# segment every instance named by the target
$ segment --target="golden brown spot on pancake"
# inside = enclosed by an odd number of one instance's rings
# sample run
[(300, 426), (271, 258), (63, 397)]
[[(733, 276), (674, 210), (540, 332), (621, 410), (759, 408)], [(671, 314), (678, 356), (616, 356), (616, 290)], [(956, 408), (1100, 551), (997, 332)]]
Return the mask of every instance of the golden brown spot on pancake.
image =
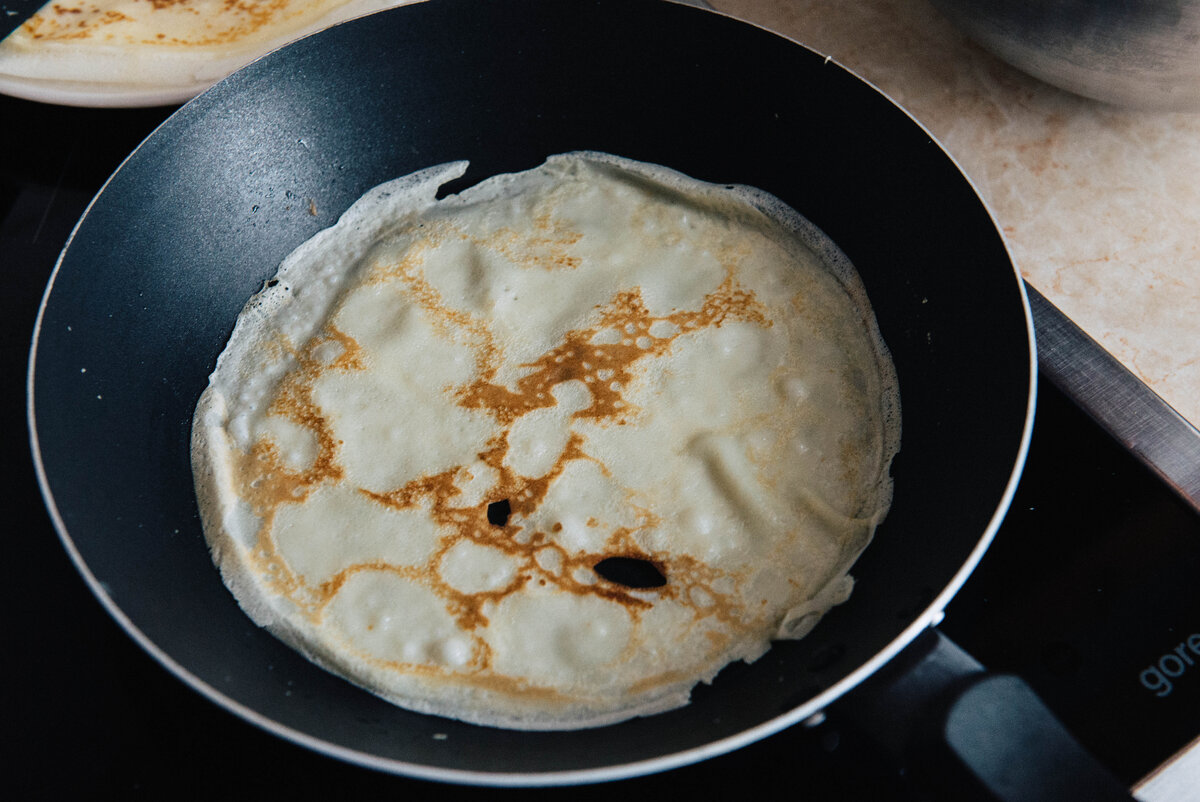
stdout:
[(629, 689), (629, 693), (634, 694), (638, 694), (649, 691), (661, 686), (668, 685), (688, 678), (684, 673), (677, 671), (665, 671), (658, 674), (644, 678), (636, 682), (632, 683)]
[[(477, 378), (451, 391), (461, 407), (484, 411), (500, 427), (476, 457), (491, 470), (492, 484), (476, 503), (462, 507), (460, 484), (472, 477), (464, 464), (416, 478), (392, 489), (355, 488), (366, 498), (395, 510), (424, 509), (441, 534), (436, 547), (424, 563), (408, 567), (373, 560), (349, 566), (315, 584), (292, 572), (274, 542), (272, 530), (279, 505), (304, 501), (317, 486), (345, 481), (332, 425), (313, 399), (313, 385), (325, 371), (354, 371), (366, 369), (370, 360), (353, 338), (329, 324), (299, 350), (279, 345), (297, 364), (278, 384), (269, 411), (313, 433), (318, 454), (306, 470), (288, 469), (272, 442), (260, 439), (238, 465), (245, 497), (262, 521), (253, 561), (271, 586), (316, 620), (354, 574), (390, 571), (433, 592), (471, 644), (471, 661), (457, 668), (394, 662), (363, 654), (371, 662), (444, 677), (471, 672), (474, 683), (524, 695), (547, 693), (527, 683), (490, 673), (491, 651), (482, 635), (490, 612), (508, 596), (532, 585), (618, 604), (636, 622), (657, 603), (669, 600), (690, 610), (696, 622), (711, 618), (727, 623), (741, 622), (749, 616), (727, 591), (739, 581), (691, 556), (654, 551), (642, 545), (642, 538), (661, 523), (649, 511), (634, 509), (636, 524), (613, 528), (599, 549), (575, 552), (559, 542), (565, 527), (556, 521), (545, 532), (530, 524), (553, 484), (574, 460), (590, 460), (584, 435), (573, 431), (553, 465), (541, 476), (522, 476), (506, 464), (511, 426), (525, 413), (555, 405), (554, 389), (563, 382), (579, 381), (591, 399), (572, 419), (619, 423), (638, 413), (622, 394), (635, 379), (639, 363), (668, 353), (677, 338), (735, 321), (770, 327), (763, 306), (735, 281), (735, 258), (728, 257), (725, 279), (694, 309), (651, 315), (638, 288), (622, 291), (596, 310), (594, 325), (565, 333), (560, 343), (521, 367), (527, 370), (510, 388), (495, 381), (504, 357), (484, 320), (448, 303), (423, 273), (426, 252), (462, 232), (432, 223), (399, 256), (377, 261), (362, 278), (363, 284), (392, 284), (425, 315), (438, 334), (470, 348)], [(440, 563), (451, 549), (464, 541), (498, 551), (514, 569), (504, 586), (470, 593), (453, 587), (440, 575)], [(548, 215), (536, 218), (532, 245), (521, 251), (500, 231), (475, 241), (525, 265), (564, 268), (575, 267), (565, 249), (578, 237)], [(658, 567), (667, 582), (659, 587), (630, 588), (599, 575), (594, 567), (609, 556), (643, 560)], [(508, 503), (503, 522), (488, 519), (489, 505)], [(649, 686), (672, 678), (665, 674), (644, 681)], [(590, 529), (602, 525), (593, 515), (585, 522)], [(602, 332), (618, 332), (617, 338), (599, 336)]]
[[(633, 367), (641, 359), (665, 354), (678, 337), (708, 326), (720, 326), (727, 320), (738, 320), (765, 326), (772, 325), (752, 293), (738, 287), (731, 271), (717, 289), (705, 297), (702, 307), (695, 311), (685, 310), (658, 317), (649, 314), (638, 288), (620, 292), (601, 310), (598, 326), (567, 332), (563, 343), (533, 361), (520, 366), (531, 370), (517, 380), (515, 390), (492, 382), (498, 370), (492, 362), (482, 372), (479, 378), (459, 391), (459, 404), (465, 408), (486, 410), (502, 424), (510, 424), (523, 414), (557, 404), (551, 390), (560, 383), (582, 381), (593, 399), (588, 407), (573, 414), (578, 419), (622, 421), (635, 411), (623, 399), (621, 391), (634, 379)], [(624, 334), (620, 342), (593, 342), (600, 331), (614, 329)], [(660, 337), (650, 333), (657, 322), (671, 324), (674, 332)]]
[(444, 239), (444, 233), (437, 226), (428, 226), (424, 238), (412, 243), (398, 261), (375, 263), (366, 279), (368, 283), (379, 284), (399, 279), (408, 299), (424, 312), (433, 325), (436, 332), (449, 340), (467, 344), (474, 352), (477, 371), (495, 373), (501, 355), (486, 324), (469, 313), (449, 306), (421, 272), (425, 252), (439, 245)]
[[(485, 501), (471, 507), (456, 507), (449, 502), (460, 493), (454, 482), (461, 468), (421, 478), (384, 494), (361, 489), (361, 493), (380, 503), (400, 509), (428, 502), (430, 516), (447, 535), (437, 553), (429, 561), (433, 565), (453, 546), (465, 540), (493, 548), (519, 561), (518, 579), (504, 590), (469, 594), (460, 592), (431, 576), (430, 583), (448, 603), (448, 609), (467, 630), (488, 623), (481, 611), (483, 602), (496, 601), (521, 587), (533, 577), (555, 583), (559, 588), (576, 594), (597, 596), (621, 603), (635, 610), (647, 608), (650, 603), (630, 595), (626, 589), (601, 583), (586, 584), (575, 579), (574, 568), (591, 568), (597, 558), (590, 554), (569, 555), (559, 547), (547, 543), (548, 534), (533, 531), (528, 538), (519, 539), (515, 536), (524, 529), (518, 524), (495, 525), (488, 520), (487, 507), (499, 499), (508, 499), (513, 517), (528, 516), (534, 512), (569, 461), (576, 459), (590, 459), (582, 449), (583, 437), (575, 432), (556, 463), (548, 473), (539, 477), (521, 477), (503, 463), (508, 447), (506, 434), (494, 439), (487, 450), (478, 454), (479, 459), (497, 471), (498, 478)], [(535, 552), (548, 545), (561, 553), (558, 570), (550, 573), (538, 564)], [(617, 541), (625, 544), (627, 532), (622, 531)]]
[(394, 574), (410, 580), (420, 580), (422, 576), (420, 569), (407, 566), (399, 566), (377, 560), (351, 565), (341, 570), (333, 576), (311, 589), (315, 607), (323, 607), (337, 595), (348, 580), (357, 574), (367, 572), (382, 572)]
[(472, 673), (469, 678), (442, 672), (435, 667), (424, 664), (409, 664), (383, 660), (367, 655), (362, 656), (377, 665), (400, 669), (427, 676), (436, 676), (445, 682), (473, 689), (477, 688), (496, 692), (500, 694), (551, 703), (561, 703), (569, 701), (568, 697), (557, 690), (533, 684), (527, 681), (501, 674), (487, 673)]
[(489, 673), (491, 651), (487, 644), (477, 638), (472, 645), (472, 655), (466, 666), (467, 672), (460, 671), (456, 673), (432, 664), (385, 659), (357, 648), (351, 643), (344, 643), (346, 649), (354, 653), (361, 659), (376, 666), (415, 675), (437, 678), (443, 682), (468, 688), (480, 688), (508, 695), (554, 703), (567, 701), (567, 697), (559, 691), (506, 675)]
[[(299, 351), (288, 350), (285, 342), (277, 345), (290, 352), (298, 365), (282, 379), (270, 406), (270, 413), (284, 418), (313, 432), (317, 445), (317, 454), (310, 466), (300, 471), (286, 466), (274, 442), (265, 438), (258, 439), (248, 452), (238, 453), (234, 466), (242, 496), (261, 520), (257, 543), (252, 552), (252, 560), (275, 590), (314, 615), (332, 596), (309, 587), (289, 568), (279, 552), (271, 533), (277, 510), (283, 504), (304, 502), (315, 488), (325, 483), (336, 483), (344, 477), (344, 469), (335, 461), (340, 442), (335, 440), (331, 428), (312, 398), (313, 383), (324, 370), (357, 370), (362, 368), (362, 350), (352, 338), (329, 325), (324, 332), (313, 338)], [(341, 350), (328, 365), (318, 355), (324, 353), (332, 342)]]
[(519, 233), (510, 228), (504, 227), (485, 237), (471, 236), (461, 231), (459, 236), (479, 246), (498, 252), (515, 264), (528, 268), (537, 267), (548, 270), (578, 268), (582, 259), (570, 254), (569, 247), (582, 239), (582, 234), (574, 230), (564, 221), (548, 212), (536, 213), (531, 221), (533, 233)]
[[(95, 4), (72, 6), (56, 4), (39, 12), (25, 22), (20, 30), (31, 39), (49, 41), (77, 41), (95, 38), (110, 41), (148, 44), (160, 47), (191, 49), (231, 45), (293, 18), (314, 14), (315, 6), (295, 0), (227, 0), (217, 3), (194, 0), (140, 0), (139, 7), (127, 14), (114, 10), (103, 10)], [(181, 19), (193, 18), (195, 22), (184, 24)], [(68, 23), (67, 15), (71, 15), (75, 20)], [(128, 22), (128, 26), (116, 25)]]
[(421, 477), (407, 483), (401, 487), (385, 493), (379, 493), (363, 488), (359, 488), (360, 493), (380, 503), (399, 509), (415, 507), (424, 499), (434, 499), (436, 504), (439, 500), (443, 505), (452, 498), (460, 494), (455, 482), (459, 469), (455, 468), (435, 475)]

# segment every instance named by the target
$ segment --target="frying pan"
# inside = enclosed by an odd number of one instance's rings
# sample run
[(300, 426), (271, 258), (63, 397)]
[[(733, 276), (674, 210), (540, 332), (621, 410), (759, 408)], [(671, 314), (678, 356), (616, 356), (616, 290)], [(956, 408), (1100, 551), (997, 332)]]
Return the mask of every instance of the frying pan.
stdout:
[[(879, 669), (929, 628), (985, 551), (1014, 492), (1030, 437), (1035, 383), (1032, 332), (1024, 290), (989, 214), (951, 159), (902, 109), (825, 57), (762, 30), (692, 7), (633, 0), (591, 2), (433, 0), (340, 25), (276, 52), (228, 78), (175, 113), (126, 160), (93, 201), (67, 244), (43, 298), (29, 366), (29, 413), (35, 461), (50, 514), (71, 557), (98, 599), (136, 641), (180, 679), (231, 712), (299, 744), (362, 765), (414, 777), (492, 785), (573, 783), (632, 776), (683, 765), (739, 747), (815, 715)], [(371, 186), (429, 165), (469, 158), (463, 186), (492, 174), (534, 167), (552, 152), (596, 149), (669, 166), (703, 180), (756, 185), (786, 200), (838, 243), (861, 273), (900, 376), (904, 442), (893, 467), (896, 501), (855, 570), (856, 591), (803, 641), (779, 643), (753, 665), (731, 665), (681, 710), (595, 730), (516, 734), (398, 710), (311, 665), (250, 622), (224, 587), (208, 556), (198, 521), (187, 451), (191, 412), (241, 307), (293, 248), (334, 220)]]

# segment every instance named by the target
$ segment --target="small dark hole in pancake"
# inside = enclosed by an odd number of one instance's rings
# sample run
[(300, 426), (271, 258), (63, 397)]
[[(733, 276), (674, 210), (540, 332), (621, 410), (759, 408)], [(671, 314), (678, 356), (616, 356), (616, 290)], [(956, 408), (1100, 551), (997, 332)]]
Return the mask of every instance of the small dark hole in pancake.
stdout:
[(509, 500), (505, 499), (500, 501), (489, 503), (487, 507), (487, 518), (490, 523), (497, 526), (505, 526), (511, 513), (511, 505)]
[(265, 287), (270, 288), (276, 286), (279, 282), (279, 278), (270, 278), (265, 283)]
[(666, 584), (666, 577), (653, 562), (644, 559), (628, 557), (608, 557), (595, 564), (594, 569), (600, 576), (612, 582), (633, 588), (649, 588), (660, 587)]

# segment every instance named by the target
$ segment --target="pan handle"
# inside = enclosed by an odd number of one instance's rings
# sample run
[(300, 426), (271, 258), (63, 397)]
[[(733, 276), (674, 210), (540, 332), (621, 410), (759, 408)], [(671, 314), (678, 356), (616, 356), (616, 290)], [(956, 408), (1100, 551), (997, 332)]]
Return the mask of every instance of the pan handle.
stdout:
[(931, 628), (918, 637), (910, 646), (829, 711), (870, 736), (917, 777), (954, 799), (990, 799), (1008, 802), (1059, 802), (1068, 798), (1101, 802), (1134, 800), (1129, 790), (1077, 742), (1024, 681), (1012, 675), (987, 672), (982, 665), (938, 630)]

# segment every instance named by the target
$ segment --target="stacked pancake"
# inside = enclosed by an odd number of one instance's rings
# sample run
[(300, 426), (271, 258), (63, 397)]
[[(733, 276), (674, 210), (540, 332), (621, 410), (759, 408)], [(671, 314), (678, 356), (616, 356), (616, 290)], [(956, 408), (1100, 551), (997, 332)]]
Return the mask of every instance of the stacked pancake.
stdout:
[(261, 55), (299, 37), (352, 17), (403, 4), (407, 0), (53, 0), (0, 43), (0, 91), (23, 96), (89, 105), (112, 105), (180, 101), (193, 95)]
[(244, 309), (196, 410), (192, 462), (205, 533), (225, 581), (250, 617), (321, 665), (405, 708), (496, 726), (539, 730), (595, 726), (675, 708), (730, 661), (757, 659), (774, 639), (800, 637), (851, 591), (849, 572), (891, 503), (889, 465), (899, 445), (899, 404), (895, 374), (860, 281), (845, 257), (814, 227), (775, 198), (752, 188), (706, 184), (661, 167), (594, 153), (556, 155), (534, 170), (495, 177), (438, 200), (438, 187), (464, 173), (466, 163), (446, 164), (382, 185), (351, 206), (338, 223), (301, 246)]

